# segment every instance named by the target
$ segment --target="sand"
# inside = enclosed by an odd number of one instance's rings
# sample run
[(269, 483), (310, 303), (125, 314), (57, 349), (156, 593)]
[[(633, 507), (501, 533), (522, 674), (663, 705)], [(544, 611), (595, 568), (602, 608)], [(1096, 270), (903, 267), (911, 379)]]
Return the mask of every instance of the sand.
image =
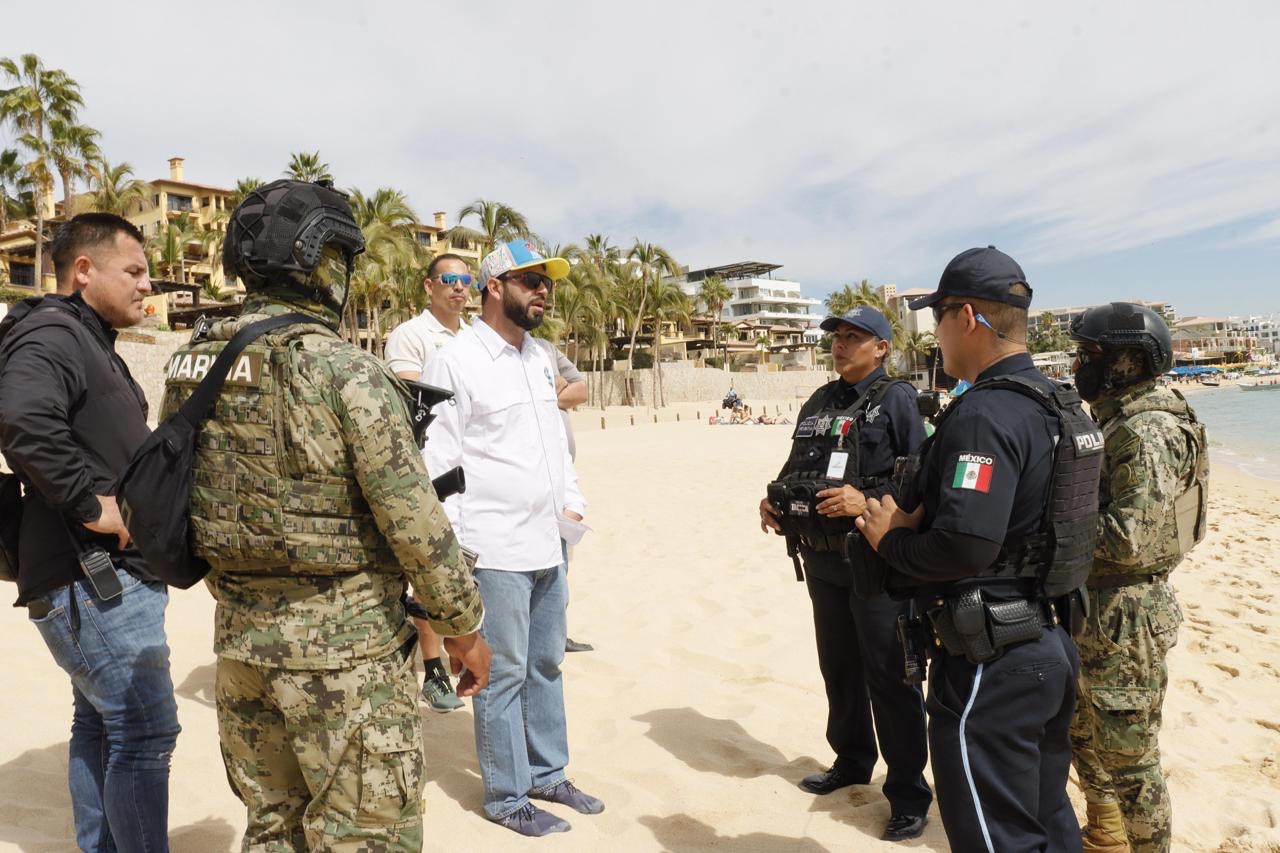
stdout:
[[(423, 709), (429, 849), (620, 851), (799, 851), (896, 849), (876, 839), (888, 815), (881, 765), (872, 784), (816, 798), (797, 789), (798, 779), (827, 765), (832, 757), (823, 737), (825, 710), (806, 591), (795, 582), (780, 539), (760, 534), (755, 504), (786, 454), (788, 427), (705, 425), (714, 403), (703, 403), (680, 420), (639, 417), (631, 428), (626, 410), (612, 410), (602, 431), (597, 411), (577, 413), (579, 466), (593, 528), (571, 560), (570, 635), (595, 644), (596, 652), (568, 655), (564, 667), (572, 760), (568, 771), (581, 787), (606, 799), (607, 811), (595, 818), (568, 814), (574, 831), (550, 840), (526, 840), (483, 820), (469, 709), (441, 717)], [(1221, 466), (1214, 471), (1211, 534), (1174, 575), (1187, 618), (1173, 654), (1162, 744), (1175, 808), (1176, 850), (1280, 850), (1280, 621), (1276, 606), (1280, 549), (1280, 484), (1251, 479)], [(71, 690), (21, 611), (13, 611), (0, 625), (10, 687), (0, 698), (5, 730), (0, 755), (0, 850), (59, 851), (75, 849), (65, 774)], [(212, 700), (211, 599), (198, 589), (173, 594), (168, 621), (182, 732), (173, 763), (171, 821), (174, 851), (236, 850), (244, 814), (222, 774)], [(936, 809), (924, 838), (906, 847), (947, 850)]]

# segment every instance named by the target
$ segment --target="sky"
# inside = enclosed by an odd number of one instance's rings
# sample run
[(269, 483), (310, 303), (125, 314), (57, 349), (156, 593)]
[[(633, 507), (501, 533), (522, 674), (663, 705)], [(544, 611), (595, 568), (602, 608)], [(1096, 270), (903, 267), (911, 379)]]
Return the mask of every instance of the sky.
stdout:
[(537, 2), (257, 2), (105, 4), (62, 0), (51, 18), (47, 4), (22, 4), (4, 12), (0, 57), (33, 52), (79, 81), (86, 102), (80, 119), (100, 130), (108, 160), (130, 162), (145, 180), (166, 176), (168, 157), (184, 156), (187, 180), (226, 187), (245, 176), (276, 178), (295, 151), (319, 151), (341, 187), (402, 189), (423, 221), (483, 197), (512, 205), (552, 245), (603, 232), (624, 249), (637, 239), (660, 244), (693, 269), (745, 260), (774, 262), (812, 298), (858, 280), (932, 289), (948, 259), (970, 246), (994, 244), (1021, 262), (1041, 308), (1139, 298), (1172, 301), (1181, 316), (1280, 312), (1280, 6), (1273, 2), (924, 2)]

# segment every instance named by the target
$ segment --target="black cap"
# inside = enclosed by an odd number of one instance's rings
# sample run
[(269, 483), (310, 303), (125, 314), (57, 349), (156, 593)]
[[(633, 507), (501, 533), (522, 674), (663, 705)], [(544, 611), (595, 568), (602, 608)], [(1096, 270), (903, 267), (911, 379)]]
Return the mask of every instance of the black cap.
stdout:
[(846, 323), (863, 330), (882, 340), (892, 341), (892, 330), (889, 322), (881, 312), (869, 306), (859, 306), (841, 315), (828, 315), (820, 324), (820, 330), (831, 332), (836, 330), (841, 323)]
[[(935, 292), (911, 301), (908, 306), (914, 310), (932, 306), (947, 296), (964, 296), (1028, 308), (1031, 302), (1031, 289), (1021, 268), (1012, 258), (992, 246), (984, 248), (974, 248), (957, 255), (945, 268)], [(1010, 289), (1014, 284), (1023, 284), (1027, 290), (1026, 295), (1012, 293)]]

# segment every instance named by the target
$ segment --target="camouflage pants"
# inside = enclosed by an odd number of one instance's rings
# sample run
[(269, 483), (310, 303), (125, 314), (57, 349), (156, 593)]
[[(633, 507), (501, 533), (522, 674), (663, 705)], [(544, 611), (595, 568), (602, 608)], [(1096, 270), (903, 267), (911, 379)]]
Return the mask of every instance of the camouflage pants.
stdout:
[(1175, 645), (1182, 616), (1172, 591), (1163, 579), (1117, 589), (1090, 590), (1090, 616), (1078, 643), (1081, 661), (1077, 709), (1071, 732), (1074, 765), (1088, 802), (1118, 802), (1133, 853), (1170, 850), (1172, 809), (1160, 765), (1158, 739), (1167, 680), (1166, 653)]
[(385, 853), (421, 850), (423, 762), (412, 649), (340, 670), (289, 670), (255, 666), (222, 657), (217, 661), (216, 700), (223, 757), (230, 785), (247, 808), (247, 826), (241, 850), (280, 853), (296, 851), (340, 851), (344, 853)]

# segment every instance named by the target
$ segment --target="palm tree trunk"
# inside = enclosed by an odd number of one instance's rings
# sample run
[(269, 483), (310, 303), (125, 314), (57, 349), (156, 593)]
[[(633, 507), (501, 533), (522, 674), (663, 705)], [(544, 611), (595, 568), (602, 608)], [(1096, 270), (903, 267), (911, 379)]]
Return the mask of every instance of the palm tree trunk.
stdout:
[(60, 170), (60, 176), (64, 190), (64, 197), (63, 201), (64, 207), (63, 211), (64, 217), (69, 219), (73, 214), (71, 209), (72, 187), (73, 177), (69, 169), (65, 171)]
[(37, 201), (37, 218), (36, 239), (34, 259), (35, 269), (35, 287), (37, 293), (44, 294), (42, 269), (44, 233), (44, 221), (43, 198)]

